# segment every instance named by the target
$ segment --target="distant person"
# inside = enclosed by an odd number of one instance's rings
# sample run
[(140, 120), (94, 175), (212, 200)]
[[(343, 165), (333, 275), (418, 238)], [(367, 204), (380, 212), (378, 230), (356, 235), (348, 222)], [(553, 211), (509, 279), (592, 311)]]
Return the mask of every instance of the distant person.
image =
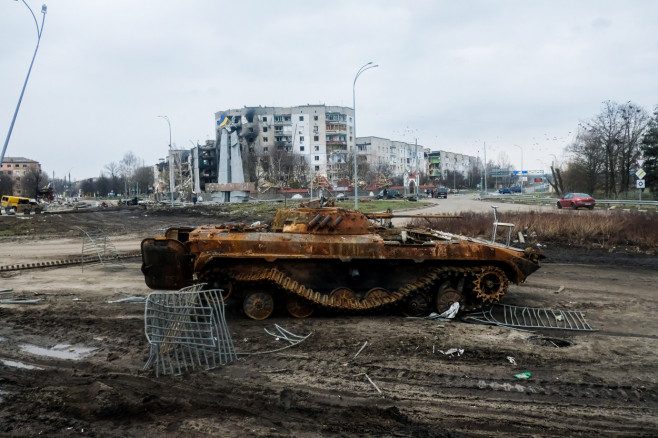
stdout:
[(196, 205), (198, 199), (197, 196), (196, 192), (192, 192), (192, 199), (193, 205)]

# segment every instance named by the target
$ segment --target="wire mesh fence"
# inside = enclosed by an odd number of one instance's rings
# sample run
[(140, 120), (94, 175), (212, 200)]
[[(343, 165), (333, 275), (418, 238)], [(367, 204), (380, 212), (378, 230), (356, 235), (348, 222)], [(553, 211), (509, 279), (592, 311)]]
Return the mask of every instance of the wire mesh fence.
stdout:
[(200, 366), (209, 370), (237, 359), (235, 348), (226, 323), (224, 302), (222, 298), (222, 289), (200, 290), (205, 285), (201, 284), (185, 288), (177, 292), (153, 292), (147, 297), (145, 309), (145, 334), (150, 346), (149, 358), (143, 369), (154, 368), (156, 376), (168, 374), (179, 375)]

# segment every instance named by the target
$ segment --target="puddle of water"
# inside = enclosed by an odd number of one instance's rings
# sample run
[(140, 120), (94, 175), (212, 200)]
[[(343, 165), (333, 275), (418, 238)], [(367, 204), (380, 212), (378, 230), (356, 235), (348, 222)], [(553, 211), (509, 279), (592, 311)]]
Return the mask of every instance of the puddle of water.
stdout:
[[(33, 370), (42, 370), (44, 369), (36, 366), (25, 364), (24, 363), (15, 361), (0, 359), (0, 362), (6, 366), (11, 367), (24, 369)], [(2, 395), (2, 391), (0, 391), (0, 396)]]
[(91, 347), (73, 346), (69, 344), (58, 344), (52, 347), (48, 348), (39, 347), (34, 345), (26, 344), (20, 345), (20, 349), (25, 352), (36, 355), (61, 359), (74, 360), (79, 360), (85, 357), (95, 350), (97, 348)]

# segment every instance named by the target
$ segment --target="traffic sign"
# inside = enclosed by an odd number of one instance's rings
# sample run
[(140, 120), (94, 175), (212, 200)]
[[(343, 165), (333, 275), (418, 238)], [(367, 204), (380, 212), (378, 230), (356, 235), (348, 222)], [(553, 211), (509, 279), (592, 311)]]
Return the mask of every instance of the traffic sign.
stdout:
[(645, 188), (645, 181), (642, 179), (638, 179), (640, 180), (636, 180), (636, 188), (643, 189)]
[(636, 161), (639, 168), (642, 168), (644, 163), (645, 163), (646, 160), (642, 158), (638, 159), (636, 160), (638, 161)]
[(646, 177), (646, 172), (641, 168), (637, 170), (635, 174), (640, 180), (644, 178), (645, 175)]

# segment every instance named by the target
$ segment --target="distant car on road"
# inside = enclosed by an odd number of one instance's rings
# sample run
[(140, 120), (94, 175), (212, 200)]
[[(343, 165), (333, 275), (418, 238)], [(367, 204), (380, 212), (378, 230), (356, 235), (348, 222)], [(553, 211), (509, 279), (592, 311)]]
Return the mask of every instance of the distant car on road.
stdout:
[(377, 194), (377, 199), (391, 199), (398, 198), (401, 196), (398, 190), (390, 189), (385, 189), (381, 191), (380, 191), (378, 195)]
[(512, 186), (514, 187), (510, 187), (510, 191), (513, 193), (522, 193), (522, 187), (518, 186)]
[(438, 188), (437, 191), (436, 197), (439, 198), (443, 198), (447, 199), (448, 191), (446, 188)]
[(595, 205), (595, 199), (588, 194), (582, 193), (567, 193), (565, 196), (557, 201), (557, 209), (570, 208), (576, 210), (582, 207), (592, 210)]
[(511, 194), (512, 192), (510, 188), (503, 188), (499, 189), (499, 194)]

